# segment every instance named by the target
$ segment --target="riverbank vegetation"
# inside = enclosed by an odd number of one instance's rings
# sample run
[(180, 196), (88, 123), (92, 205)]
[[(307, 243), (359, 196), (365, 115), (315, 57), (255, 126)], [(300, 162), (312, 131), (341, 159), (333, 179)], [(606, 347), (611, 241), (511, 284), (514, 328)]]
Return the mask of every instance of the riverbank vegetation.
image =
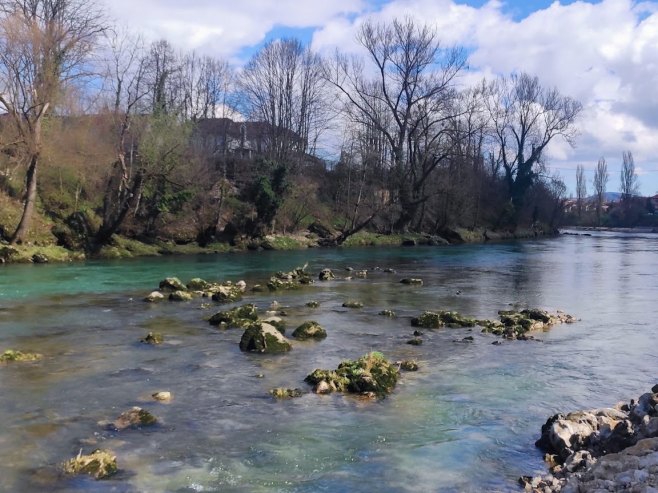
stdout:
[(403, 18), (384, 24), (364, 23), (356, 39), (364, 54), (361, 58), (342, 53), (324, 57), (297, 39), (272, 40), (259, 49), (243, 68), (232, 67), (227, 61), (192, 52), (179, 52), (165, 39), (147, 45), (140, 36), (109, 25), (103, 13), (89, 0), (3, 0), (0, 4), (0, 239), (23, 254), (6, 250), (3, 259), (30, 258), (20, 245), (65, 249), (69, 253), (110, 257), (252, 248), (282, 248), (380, 241), (353, 239), (361, 231), (369, 238), (444, 238), (453, 242), (456, 229), (474, 232), (479, 239), (498, 234), (511, 235), (517, 228), (550, 230), (558, 225), (567, 188), (559, 177), (546, 171), (546, 148), (554, 139), (575, 143), (580, 103), (524, 73), (468, 85), (465, 50), (445, 45), (434, 28)]

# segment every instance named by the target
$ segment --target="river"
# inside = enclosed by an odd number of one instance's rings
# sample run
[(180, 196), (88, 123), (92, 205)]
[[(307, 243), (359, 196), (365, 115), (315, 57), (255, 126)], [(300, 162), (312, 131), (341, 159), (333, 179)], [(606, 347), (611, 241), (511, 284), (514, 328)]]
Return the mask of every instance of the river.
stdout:
[[(299, 492), (443, 492), (518, 491), (517, 477), (545, 470), (540, 452), (533, 445), (546, 418), (556, 412), (608, 405), (640, 395), (658, 381), (658, 236), (595, 232), (590, 236), (562, 236), (554, 239), (482, 245), (369, 249), (322, 249), (46, 265), (0, 265), (0, 352), (9, 348), (42, 353), (41, 362), (0, 365), (0, 492)], [(312, 272), (331, 267), (340, 278), (349, 274), (344, 268), (369, 269), (368, 278), (317, 283), (298, 292), (246, 295), (263, 312), (275, 299), (286, 309), (289, 333), (304, 320), (315, 320), (328, 330), (328, 338), (320, 342), (296, 342), (292, 351), (284, 355), (243, 354), (238, 347), (241, 330), (218, 330), (203, 320), (221, 307), (203, 308), (202, 302), (149, 304), (140, 300), (165, 277), (262, 282), (273, 272), (307, 264)], [(309, 389), (302, 379), (315, 368), (335, 368), (343, 358), (356, 358), (372, 350), (382, 351), (389, 360), (417, 359), (419, 372), (404, 373), (392, 396), (374, 401), (351, 396), (306, 394), (299, 398), (277, 402), (267, 392), (277, 386)], [(494, 336), (467, 329), (426, 330), (422, 347), (404, 344), (413, 334), (409, 319), (428, 309), (449, 309), (480, 318), (495, 318), (497, 311), (513, 306), (561, 309), (581, 319), (576, 324), (555, 326), (534, 341), (515, 341), (493, 346)], [(57, 464), (83, 450), (86, 454), (96, 448), (110, 448), (117, 454), (120, 472), (109, 480), (61, 477)], [(162, 421), (156, 428), (110, 433), (97, 425), (136, 405), (147, 408)], [(165, 343), (157, 348), (138, 343), (150, 330), (164, 333)], [(150, 393), (168, 389), (175, 396), (169, 404), (152, 402)], [(355, 311), (340, 306), (347, 298), (363, 301), (364, 308)], [(401, 277), (422, 277), (424, 286), (401, 286)], [(397, 311), (393, 320), (378, 315), (383, 308)], [(321, 302), (317, 310), (304, 306), (309, 299)], [(456, 342), (469, 334), (476, 339), (472, 344)]]

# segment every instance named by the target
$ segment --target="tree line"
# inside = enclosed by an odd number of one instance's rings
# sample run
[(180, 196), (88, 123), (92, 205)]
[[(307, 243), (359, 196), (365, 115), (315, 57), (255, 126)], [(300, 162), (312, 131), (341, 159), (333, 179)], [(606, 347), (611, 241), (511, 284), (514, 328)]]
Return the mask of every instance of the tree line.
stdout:
[(366, 227), (383, 232), (441, 232), (453, 226), (507, 228), (541, 222), (556, 225), (567, 190), (559, 176), (548, 172), (545, 149), (556, 138), (575, 143), (582, 104), (524, 72), (466, 86), (463, 81), (467, 69), (464, 49), (442, 44), (438, 30), (409, 18), (383, 23), (364, 22), (355, 39), (364, 54), (322, 56), (295, 38), (266, 42), (243, 67), (234, 68), (224, 59), (176, 50), (166, 39), (147, 44), (139, 35), (109, 25), (102, 11), (90, 0), (0, 0), (0, 192), (21, 203), (21, 219), (0, 231), (12, 243), (26, 242), (35, 210), (42, 210), (57, 223), (52, 232), (67, 246), (94, 249), (106, 244), (117, 233), (140, 238), (162, 238), (205, 243), (224, 236), (292, 232), (313, 224), (338, 231), (337, 242)]

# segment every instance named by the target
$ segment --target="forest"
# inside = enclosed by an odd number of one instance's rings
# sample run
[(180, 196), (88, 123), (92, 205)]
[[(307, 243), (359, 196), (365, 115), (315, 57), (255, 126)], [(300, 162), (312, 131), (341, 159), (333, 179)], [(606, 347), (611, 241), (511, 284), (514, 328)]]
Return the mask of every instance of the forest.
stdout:
[(267, 41), (242, 67), (206, 54), (180, 51), (165, 39), (149, 43), (141, 35), (110, 24), (102, 10), (89, 0), (0, 0), (0, 239), (10, 245), (55, 243), (69, 249), (95, 253), (125, 237), (142, 242), (209, 245), (218, 242), (233, 244), (270, 235), (312, 230), (330, 244), (340, 244), (356, 232), (446, 234), (453, 228), (514, 231), (518, 227), (553, 230), (564, 217), (567, 187), (547, 166), (546, 148), (556, 139), (575, 145), (582, 104), (529, 74), (519, 73), (467, 85), (467, 52), (462, 48), (443, 44), (440, 31), (410, 18), (362, 24), (355, 39), (360, 55), (342, 53), (320, 54), (296, 38)]

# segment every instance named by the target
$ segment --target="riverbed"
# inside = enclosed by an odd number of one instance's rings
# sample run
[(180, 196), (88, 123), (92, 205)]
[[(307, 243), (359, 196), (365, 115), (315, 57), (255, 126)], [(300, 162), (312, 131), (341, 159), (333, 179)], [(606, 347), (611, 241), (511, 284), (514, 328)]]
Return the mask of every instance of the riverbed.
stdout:
[[(658, 235), (592, 232), (590, 236), (563, 236), (551, 239), (482, 245), (364, 249), (318, 249), (288, 252), (264, 252), (47, 265), (6, 265), (0, 267), (0, 351), (11, 348), (44, 354), (41, 361), (0, 366), (0, 491), (21, 492), (406, 492), (518, 491), (517, 477), (544, 471), (542, 455), (533, 445), (546, 418), (556, 412), (610, 405), (646, 391), (658, 378), (658, 355), (654, 348), (658, 333)], [(330, 267), (339, 278), (292, 292), (247, 294), (242, 303), (255, 303), (262, 314), (274, 300), (287, 312), (288, 333), (305, 320), (315, 320), (328, 330), (328, 338), (319, 342), (295, 342), (292, 352), (282, 355), (245, 354), (239, 351), (240, 329), (218, 330), (205, 320), (216, 311), (230, 306), (197, 299), (188, 303), (146, 303), (141, 300), (166, 276), (261, 283), (273, 272), (307, 264), (311, 273)], [(309, 392), (294, 400), (274, 400), (267, 391), (280, 386), (311, 390), (302, 379), (315, 368), (335, 368), (342, 359), (353, 359), (375, 349), (391, 360), (416, 359), (421, 370), (403, 374), (393, 394), (380, 401), (336, 394), (319, 396)], [(409, 320), (424, 310), (452, 309), (476, 318), (495, 318), (498, 310), (529, 307), (564, 310), (581, 320), (535, 335), (541, 341), (511, 341), (493, 345), (499, 339), (473, 328), (424, 330), (422, 347), (405, 344), (414, 332)], [(96, 448), (110, 448), (117, 454), (120, 472), (107, 481), (64, 477), (58, 472), (61, 461)], [(137, 404), (161, 419), (156, 428), (110, 432), (98, 425)], [(163, 333), (166, 343), (153, 348), (138, 341), (150, 331)], [(170, 403), (155, 403), (149, 396), (159, 390), (171, 391), (174, 397)], [(369, 270), (367, 277), (344, 280), (348, 268)], [(347, 299), (360, 300), (365, 307), (355, 310), (341, 307)], [(400, 285), (403, 277), (423, 278), (423, 286)], [(386, 308), (398, 313), (394, 320), (377, 315)], [(319, 309), (305, 306), (309, 300), (319, 301)], [(457, 342), (472, 335), (474, 343)]]

